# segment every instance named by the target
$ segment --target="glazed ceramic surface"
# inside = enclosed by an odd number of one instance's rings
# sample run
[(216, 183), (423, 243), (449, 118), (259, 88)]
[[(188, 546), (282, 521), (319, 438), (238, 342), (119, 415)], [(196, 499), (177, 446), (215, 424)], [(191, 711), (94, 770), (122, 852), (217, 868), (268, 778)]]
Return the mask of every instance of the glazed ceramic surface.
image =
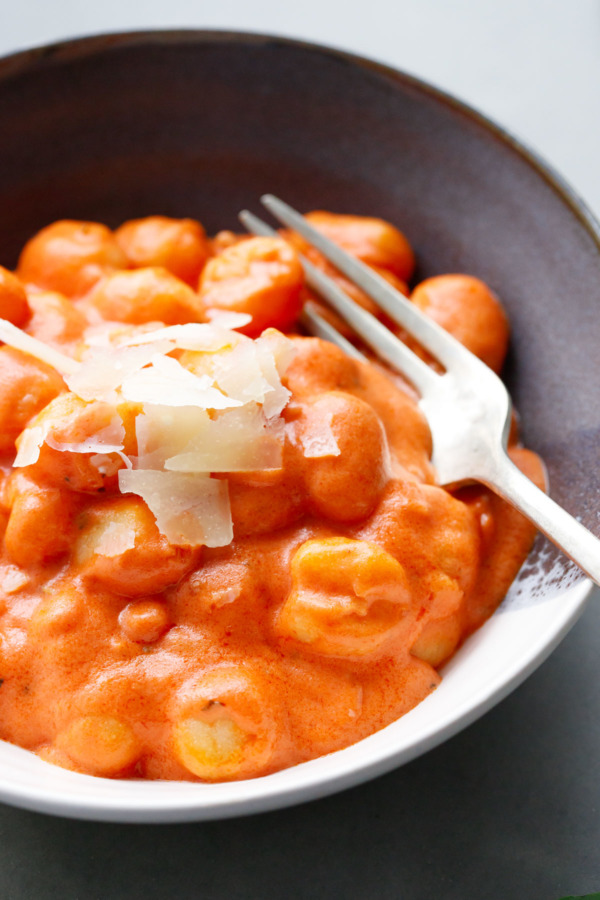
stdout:
[[(499, 293), (507, 308), (514, 332), (506, 375), (515, 402), (524, 420), (524, 442), (545, 457), (553, 497), (597, 533), (600, 508), (600, 360), (598, 354), (597, 304), (600, 299), (600, 236), (587, 211), (554, 174), (503, 132), (460, 103), (403, 74), (336, 51), (272, 37), (208, 32), (161, 32), (90, 38), (20, 54), (0, 61), (0, 262), (13, 265), (19, 248), (34, 231), (56, 218), (93, 219), (115, 225), (126, 219), (156, 213), (199, 218), (209, 231), (236, 227), (239, 208), (257, 208), (259, 194), (270, 190), (302, 209), (320, 208), (389, 218), (405, 232), (418, 253), (418, 278), (445, 272), (465, 271), (483, 278)], [(224, 817), (282, 806), (330, 793), (395, 767), (432, 748), (478, 717), (522, 681), (551, 651), (580, 614), (591, 585), (541, 539), (501, 608), (444, 669), (442, 684), (431, 697), (396, 723), (347, 749), (258, 780), (215, 785), (121, 781), (93, 778), (50, 766), (20, 748), (0, 743), (0, 798), (10, 803), (75, 817), (124, 821), (178, 821)]]

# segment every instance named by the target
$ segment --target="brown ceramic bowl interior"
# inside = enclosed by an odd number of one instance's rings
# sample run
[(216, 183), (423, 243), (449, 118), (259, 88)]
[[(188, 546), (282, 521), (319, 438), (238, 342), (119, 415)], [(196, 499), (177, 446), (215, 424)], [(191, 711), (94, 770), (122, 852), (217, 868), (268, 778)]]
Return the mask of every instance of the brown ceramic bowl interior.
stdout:
[(458, 102), (402, 74), (350, 55), (287, 40), (251, 35), (198, 32), (157, 32), (90, 38), (19, 54), (0, 62), (0, 261), (12, 265), (23, 242), (38, 228), (59, 217), (94, 219), (116, 225), (125, 219), (153, 213), (198, 217), (209, 231), (237, 227), (237, 211), (243, 207), (257, 208), (260, 194), (271, 190), (304, 210), (315, 208), (379, 215), (395, 222), (410, 237), (419, 258), (419, 277), (463, 270), (485, 279), (505, 301), (514, 331), (506, 375), (523, 420), (525, 441), (545, 457), (554, 497), (593, 528), (597, 521), (600, 471), (600, 360), (597, 310), (600, 299), (600, 247), (598, 230), (583, 207), (547, 169), (500, 130)]

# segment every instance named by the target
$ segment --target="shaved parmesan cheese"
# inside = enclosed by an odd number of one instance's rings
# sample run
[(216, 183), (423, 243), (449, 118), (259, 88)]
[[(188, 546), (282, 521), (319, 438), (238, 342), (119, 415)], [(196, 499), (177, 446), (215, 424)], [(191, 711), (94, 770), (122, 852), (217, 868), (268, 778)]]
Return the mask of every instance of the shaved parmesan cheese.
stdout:
[(294, 351), (292, 343), (282, 335), (272, 329), (256, 340), (240, 343), (229, 353), (224, 353), (214, 357), (213, 368), (215, 378), (220, 388), (231, 397), (235, 397), (244, 402), (257, 402), (262, 404), (265, 415), (269, 418), (279, 415), (289, 400), (290, 392), (282, 385), (277, 360), (278, 358), (282, 372), (290, 362)]
[(208, 565), (194, 572), (189, 579), (188, 586), (199, 606), (207, 606), (211, 609), (221, 608), (237, 600), (248, 587), (248, 582), (251, 577), (249, 566), (245, 563), (225, 562), (221, 558), (216, 571)]
[(3, 569), (0, 575), (0, 588), (4, 594), (15, 594), (30, 583), (30, 577), (18, 567), (13, 565), (6, 565)]
[[(57, 451), (89, 455), (91, 464), (103, 475), (117, 474), (120, 491), (140, 495), (155, 516), (159, 530), (173, 545), (225, 546), (233, 537), (227, 481), (210, 478), (211, 473), (244, 472), (281, 468), (285, 424), (280, 414), (291, 396), (280, 380), (294, 353), (292, 342), (271, 328), (255, 341), (230, 329), (248, 324), (250, 316), (213, 310), (210, 322), (161, 327), (157, 324), (132, 329), (119, 323), (101, 323), (86, 332), (87, 350), (81, 363), (54, 351), (10, 325), (0, 322), (0, 338), (50, 363), (65, 375), (73, 404), (104, 404), (108, 415), (76, 430), (68, 418), (56, 414), (50, 420), (26, 429), (18, 439), (17, 468), (37, 463), (43, 442)], [(99, 554), (117, 555), (134, 546), (135, 535), (117, 525), (106, 533)], [(137, 456), (129, 458), (124, 451), (126, 432), (119, 411), (125, 416), (135, 415)], [(305, 454), (326, 455), (338, 450), (332, 435), (319, 445), (305, 445)], [(136, 404), (135, 408), (124, 411), (124, 404)], [(115, 454), (127, 465), (121, 469)], [(169, 355), (178, 351), (181, 359)]]
[(282, 463), (282, 430), (276, 427), (268, 428), (259, 405), (247, 404), (241, 408), (225, 412), (213, 419), (207, 418), (182, 452), (167, 459), (164, 465), (167, 470), (185, 472), (223, 472), (250, 471), (280, 468)]
[(38, 425), (27, 428), (22, 432), (17, 441), (18, 452), (13, 464), (15, 468), (22, 467), (26, 467), (35, 463), (38, 461), (41, 447), (45, 439), (46, 433), (46, 427)]
[(83, 334), (83, 340), (86, 347), (91, 348), (109, 348), (114, 345), (116, 341), (130, 335), (133, 326), (111, 321), (103, 320), (97, 324), (91, 325), (86, 328)]
[(317, 420), (316, 417), (310, 432), (304, 432), (300, 439), (303, 450), (303, 455), (307, 458), (315, 458), (339, 456), (341, 452), (338, 444), (331, 427), (332, 417), (331, 413), (325, 416), (321, 415)]
[(114, 445), (109, 443), (103, 442), (99, 433), (97, 437), (90, 438), (86, 441), (69, 443), (55, 440), (50, 433), (45, 439), (45, 443), (52, 448), (60, 452), (67, 452), (84, 454), (89, 453), (99, 453), (108, 454), (123, 450), (123, 444), (118, 444)]
[(252, 321), (252, 316), (246, 313), (233, 312), (217, 308), (209, 308), (205, 310), (206, 316), (211, 324), (213, 324), (221, 328), (231, 330), (244, 327)]
[(172, 341), (177, 349), (213, 352), (229, 347), (235, 346), (239, 341), (250, 339), (229, 330), (224, 326), (217, 326), (200, 323), (187, 323), (189, 324), (174, 325), (147, 332), (142, 332), (127, 336), (119, 341), (119, 346), (128, 346), (150, 344), (165, 340)]
[[(89, 458), (91, 465), (95, 467), (100, 474), (106, 477), (116, 474), (120, 467), (119, 461), (109, 454), (96, 454)], [(118, 453), (118, 454), (128, 467), (131, 467), (131, 461), (126, 457), (124, 453)]]
[(243, 403), (252, 401), (260, 403), (264, 401), (265, 395), (274, 389), (264, 376), (259, 361), (257, 351), (257, 342), (249, 340), (239, 344), (229, 352), (215, 356), (213, 362), (213, 370), (216, 382), (219, 386), (228, 396), (233, 397)]
[(175, 349), (175, 343), (164, 340), (148, 346), (95, 349), (84, 360), (76, 372), (65, 379), (70, 390), (86, 401), (102, 400), (116, 404), (119, 399), (117, 392), (124, 380), (149, 364), (157, 354), (168, 353)]
[(123, 461), (127, 467), (131, 468), (131, 460), (123, 453), (124, 445), (125, 430), (119, 416), (115, 414), (109, 425), (99, 431), (93, 436), (83, 441), (77, 442), (64, 442), (56, 440), (52, 435), (53, 424), (61, 425), (49, 421), (42, 425), (33, 425), (23, 431), (17, 440), (18, 452), (12, 467), (17, 468), (32, 465), (38, 461), (42, 444), (46, 444), (59, 452), (88, 453), (100, 454), (110, 465), (101, 459), (97, 466), (99, 470), (105, 474), (114, 474), (118, 468), (118, 463), (107, 454), (116, 453)]
[(296, 355), (297, 351), (292, 340), (284, 336), (281, 332), (274, 328), (268, 328), (262, 334), (258, 340), (262, 346), (267, 346), (273, 355), (276, 367), (280, 376), (284, 375), (292, 361)]
[(94, 546), (94, 553), (108, 557), (113, 557), (118, 556), (135, 547), (135, 541), (136, 535), (134, 527), (126, 522), (117, 520), (104, 523), (100, 533), (100, 538)]
[(52, 367), (63, 375), (74, 373), (79, 367), (79, 363), (74, 359), (65, 355), (33, 337), (24, 333), (23, 331), (4, 319), (0, 319), (0, 339), (10, 346), (38, 359)]
[(120, 418), (116, 415), (108, 426), (100, 430), (93, 436), (83, 441), (70, 443), (55, 440), (50, 431), (45, 437), (45, 442), (54, 449), (62, 452), (85, 453), (97, 453), (104, 454), (122, 451), (124, 447), (125, 429)]
[(269, 385), (269, 391), (265, 393), (263, 404), (264, 413), (269, 418), (280, 415), (291, 395), (290, 391), (282, 385), (272, 348), (271, 342), (260, 337), (255, 343), (257, 358), (263, 377)]
[(185, 450), (196, 435), (204, 430), (209, 419), (207, 411), (196, 407), (176, 407), (148, 405), (144, 406), (143, 413), (136, 417), (136, 432), (138, 455), (135, 461), (135, 467), (141, 469), (162, 469), (167, 459)]
[(122, 395), (127, 400), (138, 403), (150, 403), (169, 406), (196, 406), (206, 409), (222, 409), (241, 405), (240, 401), (226, 396), (213, 386), (213, 380), (207, 375), (197, 376), (186, 369), (176, 360), (169, 357), (155, 356), (151, 366), (128, 376), (124, 381), (121, 388)]
[(167, 472), (143, 470), (121, 470), (118, 477), (120, 490), (124, 493), (133, 493), (142, 497), (155, 517), (158, 528), (171, 544), (182, 546), (194, 546), (202, 544), (211, 547), (227, 546), (233, 538), (233, 528), (229, 502), (227, 482), (208, 477), (178, 472)]

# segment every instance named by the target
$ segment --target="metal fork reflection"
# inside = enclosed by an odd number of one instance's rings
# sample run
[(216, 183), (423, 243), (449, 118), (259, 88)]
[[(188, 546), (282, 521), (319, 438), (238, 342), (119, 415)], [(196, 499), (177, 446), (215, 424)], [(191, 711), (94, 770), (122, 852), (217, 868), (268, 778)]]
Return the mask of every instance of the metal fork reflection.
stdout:
[[(432, 461), (441, 485), (457, 485), (472, 481), (481, 482), (509, 502), (528, 518), (596, 583), (600, 585), (600, 540), (533, 484), (511, 461), (506, 450), (511, 418), (511, 400), (503, 384), (493, 371), (370, 268), (350, 255), (308, 223), (302, 215), (274, 196), (265, 194), (261, 201), (275, 219), (300, 235), (341, 272), (372, 298), (385, 314), (409, 333), (446, 370), (439, 375), (377, 319), (350, 299), (336, 282), (302, 257), (307, 282), (378, 356), (412, 383), (420, 396), (419, 402), (431, 429), (433, 444)], [(306, 304), (303, 320), (310, 331), (333, 342), (352, 355), (362, 357), (361, 353), (311, 306)], [(239, 217), (247, 229), (255, 235), (278, 236), (276, 231), (249, 211), (242, 211)]]

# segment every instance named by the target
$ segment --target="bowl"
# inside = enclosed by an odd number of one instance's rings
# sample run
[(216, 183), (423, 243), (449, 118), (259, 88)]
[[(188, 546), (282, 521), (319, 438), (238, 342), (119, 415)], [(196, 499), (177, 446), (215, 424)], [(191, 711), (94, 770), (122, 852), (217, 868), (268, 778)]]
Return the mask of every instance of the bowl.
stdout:
[[(546, 460), (553, 497), (590, 527), (597, 522), (600, 424), (599, 364), (595, 337), (600, 290), (600, 232), (584, 206), (549, 168), (496, 126), (456, 100), (400, 72), (339, 51), (275, 37), (219, 32), (184, 31), (108, 35), (67, 42), (13, 55), (0, 62), (0, 260), (10, 266), (27, 237), (58, 217), (93, 219), (115, 225), (128, 218), (158, 213), (199, 218), (210, 232), (237, 225), (238, 209), (255, 207), (262, 192), (271, 191), (303, 209), (318, 208), (386, 217), (405, 231), (417, 251), (420, 277), (463, 270), (483, 278), (499, 293), (508, 310), (514, 332), (506, 374), (516, 405), (523, 417), (525, 442)], [(582, 611), (592, 589), (589, 580), (540, 539), (501, 608), (463, 647), (445, 668), (441, 688), (403, 718), (349, 748), (257, 780), (217, 784), (123, 781), (96, 778), (52, 767), (19, 747), (0, 743), (0, 799), (18, 806), (80, 818), (135, 822), (164, 822), (219, 818), (275, 808), (321, 796), (374, 777), (427, 751), (469, 724), (512, 690), (552, 651)]]

